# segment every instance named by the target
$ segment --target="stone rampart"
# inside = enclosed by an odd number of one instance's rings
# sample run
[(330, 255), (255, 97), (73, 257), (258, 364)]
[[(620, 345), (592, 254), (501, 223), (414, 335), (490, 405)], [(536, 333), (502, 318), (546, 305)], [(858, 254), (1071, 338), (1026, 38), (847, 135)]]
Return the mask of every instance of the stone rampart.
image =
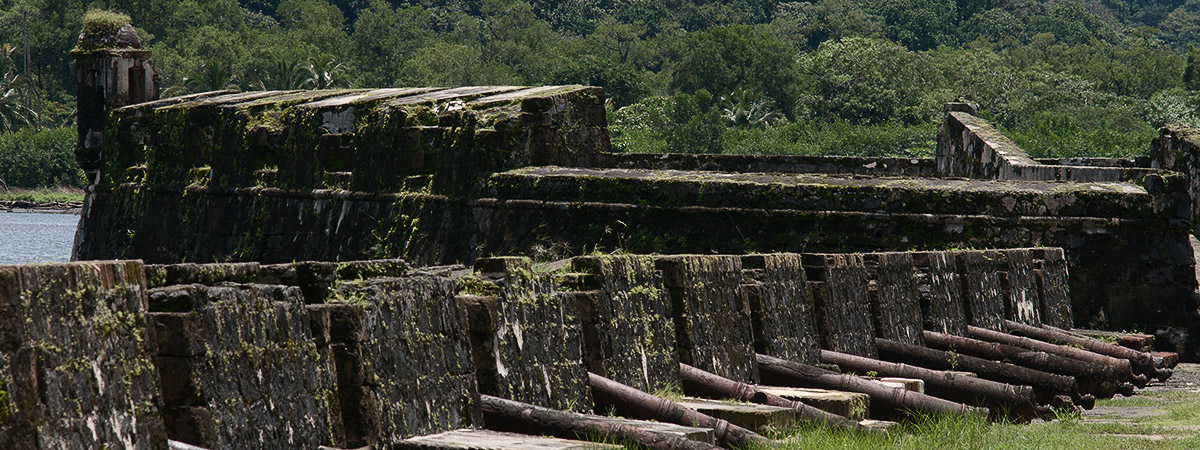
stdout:
[[(345, 260), (400, 257), (422, 264), (468, 263), (485, 255), (531, 253), (543, 247), (579, 254), (594, 249), (649, 253), (862, 252), (1046, 246), (1065, 247), (1077, 324), (1125, 328), (1154, 323), (1161, 334), (1193, 334), (1178, 319), (1194, 309), (1195, 265), (1187, 238), (1191, 210), (1185, 175), (1108, 162), (1109, 167), (1040, 165), (980, 118), (951, 111), (939, 144), (939, 173), (978, 179), (936, 179), (931, 160), (822, 157), (776, 157), (610, 154), (599, 90), (581, 87), (474, 87), (220, 94), (154, 102), (116, 109), (111, 115), (99, 184), (92, 186), (75, 250), (75, 258), (142, 258), (150, 262)], [(1160, 296), (1145, 303), (1140, 293), (1154, 291)]]
[(938, 171), (942, 176), (966, 177), (1011, 180), (1088, 182), (1139, 181), (1144, 177), (1157, 171), (1147, 167), (1133, 167), (1096, 160), (1103, 165), (1063, 164), (1053, 165), (1043, 164), (1031, 158), (1010, 139), (985, 120), (968, 112), (947, 111), (945, 121), (939, 128), (936, 156)]
[(140, 261), (121, 261), (15, 266), (0, 266), (0, 447), (15, 449), (75, 449), (98, 448), (167, 449), (167, 438), (161, 414), (162, 404), (154, 357), (154, 334), (147, 320), (146, 279)]
[[(1008, 306), (1015, 284), (998, 282), (1020, 272), (1064, 278), (1060, 248), (916, 253), (592, 256), (534, 266), (528, 258), (481, 258), (474, 270), (456, 266), (415, 269), (398, 260), (262, 265), (256, 263), (151, 265), (129, 262), (34, 266), (0, 266), (0, 297), (14, 312), (0, 355), (5, 364), (0, 437), (19, 448), (74, 448), (110, 445), (139, 448), (165, 448), (167, 439), (214, 449), (246, 447), (393, 446), (408, 437), (483, 425), (478, 390), (568, 410), (591, 411), (587, 371), (595, 368), (650, 391), (678, 391), (680, 360), (750, 382), (758, 378), (754, 355), (762, 352), (812, 363), (819, 348), (874, 354), (873, 337), (912, 339), (911, 330), (936, 318), (952, 329), (966, 329), (967, 315), (955, 320), (924, 307), (912, 293), (937, 291), (936, 283), (955, 284), (966, 294), (978, 288), (964, 280), (974, 277), (995, 280), (995, 289), (950, 303), (979, 302), (1009, 320), (1021, 313)], [(974, 256), (990, 261), (1007, 254), (1006, 264), (956, 266), (944, 262)], [(1045, 306), (1053, 301), (1034, 288), (1030, 302)], [(912, 267), (928, 267), (925, 276)]]
[(934, 177), (938, 176), (936, 160), (929, 158), (822, 156), (707, 155), (703, 154), (614, 154), (600, 160), (601, 166), (611, 168), (653, 170), (690, 170), (724, 172), (775, 173), (817, 173), (821, 174), (908, 177)]
[(1188, 127), (1174, 125), (1160, 129), (1160, 135), (1151, 142), (1150, 161), (1153, 168), (1175, 171), (1184, 174), (1190, 182), (1187, 189), (1190, 200), (1190, 217), (1193, 234), (1200, 234), (1200, 132)]

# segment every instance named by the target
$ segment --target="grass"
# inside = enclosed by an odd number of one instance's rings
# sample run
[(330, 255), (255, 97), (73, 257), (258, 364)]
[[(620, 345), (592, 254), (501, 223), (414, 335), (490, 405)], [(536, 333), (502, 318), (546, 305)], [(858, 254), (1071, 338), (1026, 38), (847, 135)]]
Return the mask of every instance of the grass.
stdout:
[[(1200, 423), (1200, 393), (1177, 391), (1150, 391), (1138, 395), (1098, 401), (1096, 406), (1133, 407), (1161, 407), (1160, 414), (1108, 422), (1065, 416), (1056, 421), (1025, 424), (989, 423), (981, 419), (949, 416), (929, 416), (898, 425), (885, 435), (867, 435), (854, 432), (802, 425), (777, 436), (779, 444), (769, 448), (792, 449), (915, 449), (1046, 449), (1085, 448), (1091, 450), (1118, 449), (1200, 449), (1200, 431), (1189, 427)], [(1157, 441), (1122, 435), (1161, 435), (1167, 439)]]
[(85, 194), (82, 189), (71, 187), (60, 186), (53, 188), (41, 188), (33, 189), (13, 188), (5, 189), (0, 186), (0, 201), (23, 201), (39, 203), (55, 203), (82, 202)]
[(115, 12), (97, 9), (93, 9), (86, 12), (83, 19), (84, 25), (84, 32), (89, 35), (95, 36), (114, 33), (126, 24), (131, 23), (131, 18), (127, 15)]

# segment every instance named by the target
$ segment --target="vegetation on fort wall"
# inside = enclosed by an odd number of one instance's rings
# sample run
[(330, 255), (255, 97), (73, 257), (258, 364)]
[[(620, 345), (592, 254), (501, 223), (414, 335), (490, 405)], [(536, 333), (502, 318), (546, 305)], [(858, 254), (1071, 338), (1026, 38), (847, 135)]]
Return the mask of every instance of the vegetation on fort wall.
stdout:
[(928, 155), (943, 103), (954, 100), (978, 101), (983, 113), (1035, 156), (1127, 156), (1143, 153), (1155, 128), (1171, 121), (1200, 126), (1200, 50), (1200, 1), (1040, 0), (1017, 1), (915, 0), (819, 0), (786, 3), (772, 0), (572, 2), (537, 0), (0, 0), (0, 75), (6, 97), (0, 98), (0, 131), (69, 124), (75, 98), (70, 50), (90, 8), (102, 8), (128, 15), (151, 51), (169, 94), (221, 89), (305, 89), (332, 86), (370, 87), (489, 84), (587, 84), (604, 86), (611, 106), (612, 136), (620, 150), (788, 154)]
[(76, 137), (74, 128), (63, 127), (41, 130), (26, 128), (15, 132), (0, 134), (0, 187), (24, 187), (28, 188), (53, 187), (62, 185), (79, 187), (83, 186), (83, 176), (75, 161), (74, 152)]

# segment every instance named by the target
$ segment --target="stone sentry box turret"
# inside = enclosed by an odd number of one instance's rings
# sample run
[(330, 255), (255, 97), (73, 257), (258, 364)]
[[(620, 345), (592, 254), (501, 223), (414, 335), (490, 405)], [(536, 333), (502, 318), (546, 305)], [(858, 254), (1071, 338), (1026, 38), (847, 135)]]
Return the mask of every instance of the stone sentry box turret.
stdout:
[(76, 62), (77, 89), (77, 116), (78, 142), (76, 150), (76, 160), (92, 181), (100, 167), (100, 153), (109, 110), (157, 99), (159, 94), (159, 80), (150, 60), (150, 51), (141, 48), (141, 41), (128, 16), (95, 10), (85, 16), (83, 30), (79, 36), (78, 44), (71, 52)]

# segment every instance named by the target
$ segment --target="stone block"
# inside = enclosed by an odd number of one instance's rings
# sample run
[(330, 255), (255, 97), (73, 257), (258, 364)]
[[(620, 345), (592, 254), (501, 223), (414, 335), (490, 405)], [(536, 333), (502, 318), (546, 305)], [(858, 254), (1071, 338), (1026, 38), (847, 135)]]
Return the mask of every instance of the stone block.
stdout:
[(162, 405), (153, 358), (154, 338), (146, 318), (146, 282), (140, 261), (110, 261), (63, 264), (0, 266), (0, 305), (8, 315), (0, 319), (0, 335), (4, 341), (0, 349), (0, 417), (0, 447), (29, 449), (118, 447), (141, 449), (165, 449), (168, 443), (160, 412)]
[(617, 256), (576, 257), (571, 260), (569, 268), (595, 285), (593, 294), (575, 296), (583, 328), (585, 347), (585, 357), (589, 370), (623, 384), (648, 392), (675, 387), (678, 382), (678, 357), (674, 346), (675, 331), (671, 316), (671, 301), (651, 256)]
[(760, 386), (758, 390), (791, 400), (800, 402), (816, 408), (854, 420), (865, 420), (870, 410), (870, 398), (867, 394), (808, 388), (772, 387)]
[(1070, 282), (1068, 274), (1068, 265), (1063, 248), (1039, 248), (1032, 250), (1035, 260), (1035, 278), (1040, 301), (1042, 323), (1064, 329), (1069, 329), (1073, 327), (1074, 314), (1070, 292)]
[(1117, 344), (1121, 346), (1144, 352), (1153, 350), (1155, 337), (1154, 335), (1142, 334), (1125, 334), (1118, 338)]
[(911, 378), (891, 377), (881, 377), (879, 380), (880, 382), (892, 384), (893, 386), (900, 387), (909, 391), (925, 394), (924, 380)]
[(390, 447), (409, 437), (480, 425), (482, 421), (466, 322), (455, 302), (455, 285), (451, 279), (437, 276), (414, 275), (397, 278), (388, 277), (339, 282), (333, 298), (352, 302), (309, 306), (310, 310), (328, 311), (331, 317), (330, 347), (337, 383), (337, 390), (347, 445), (354, 446), (368, 445)]
[(961, 297), (961, 284), (955, 268), (954, 254), (947, 252), (918, 252), (913, 254), (918, 290), (925, 329), (953, 335), (965, 335), (968, 324)]
[(1178, 353), (1172, 352), (1153, 352), (1152, 354), (1156, 361), (1162, 359), (1162, 366), (1168, 368), (1173, 368), (1178, 365), (1179, 361), (1179, 357)]
[(874, 358), (876, 354), (874, 342), (875, 334), (869, 301), (868, 276), (862, 255), (856, 254), (805, 254), (805, 265), (808, 272), (814, 300), (819, 334), (822, 338), (822, 348), (855, 355)]
[(689, 408), (706, 415), (724, 420), (747, 429), (761, 433), (766, 433), (773, 430), (784, 430), (793, 426), (798, 419), (794, 409), (758, 404), (727, 401), (720, 401), (692, 398), (686, 398), (676, 403), (682, 406)]
[(643, 420), (625, 419), (626, 418), (603, 416), (591, 416), (597, 419), (612, 422), (618, 423), (650, 431), (683, 437), (691, 440), (709, 444), (716, 445), (714, 431), (708, 428), (691, 427), (679, 425), (671, 423)]
[(915, 265), (911, 253), (870, 253), (862, 256), (871, 281), (869, 285), (871, 310), (877, 336), (883, 338), (914, 345), (923, 345), (923, 321), (919, 299)]
[(754, 360), (754, 341), (749, 308), (738, 291), (742, 281), (741, 259), (733, 256), (709, 256), (687, 255), (659, 257), (655, 260), (656, 267), (663, 272), (663, 283), (671, 299), (676, 338), (675, 343), (680, 362), (685, 363), (720, 376), (745, 383), (755, 383), (758, 379), (757, 366)]
[(882, 420), (865, 419), (860, 421), (859, 420), (859, 424), (866, 428), (878, 430), (886, 432), (892, 428), (899, 425), (899, 423), (890, 421)]
[(186, 356), (172, 356), (166, 353), (178, 347), (187, 348), (195, 343), (177, 344), (182, 338), (168, 338), (161, 347), (155, 366), (162, 382), (165, 406), (178, 414), (168, 423), (167, 434), (173, 438), (177, 435), (203, 440), (192, 444), (210, 448), (251, 445), (276, 445), (308, 447), (339, 442), (332, 394), (334, 383), (327, 356), (319, 352), (312, 338), (310, 320), (300, 288), (285, 286), (225, 283), (218, 286), (192, 284), (150, 289), (151, 304), (158, 305), (170, 304), (189, 308), (188, 312), (154, 313), (167, 322), (184, 318), (196, 331), (190, 338), (200, 337), (204, 351)]
[(818, 363), (819, 339), (814, 321), (815, 309), (800, 254), (772, 254), (742, 256), (743, 280), (746, 284), (741, 285), (743, 300), (750, 308), (756, 352), (807, 364)]
[(1017, 322), (1036, 326), (1041, 324), (1042, 303), (1034, 274), (1034, 261), (1031, 249), (1011, 249), (1002, 251), (1004, 261), (1003, 266), (1002, 284), (1006, 297), (1006, 318)]
[(396, 448), (416, 450), (475, 450), (479, 449), (498, 450), (615, 450), (623, 448), (621, 445), (605, 444), (517, 434), (475, 429), (461, 429), (430, 435), (410, 438), (398, 443)]
[(968, 320), (971, 325), (996, 331), (1002, 331), (1002, 322), (1005, 316), (1005, 298), (999, 274), (1000, 266), (1003, 261), (1002, 255), (996, 252), (986, 251), (961, 251), (954, 252), (958, 277), (960, 281), (964, 307)]
[(459, 296), (465, 303), (471, 338), (471, 356), (478, 374), (478, 385), (481, 393), (560, 410), (591, 411), (592, 403), (584, 363), (582, 326), (574, 299), (565, 293), (558, 292), (552, 274), (535, 273), (529, 258), (487, 258), (476, 261), (476, 276), (459, 278), (460, 282), (492, 286), (484, 290), (499, 294), (488, 301), (485, 297)]
[(188, 357), (199, 355), (204, 351), (204, 337), (197, 322), (198, 318), (195, 313), (186, 312), (182, 313), (154, 312), (146, 314), (148, 319), (154, 327), (157, 344), (157, 354), (161, 356)]

